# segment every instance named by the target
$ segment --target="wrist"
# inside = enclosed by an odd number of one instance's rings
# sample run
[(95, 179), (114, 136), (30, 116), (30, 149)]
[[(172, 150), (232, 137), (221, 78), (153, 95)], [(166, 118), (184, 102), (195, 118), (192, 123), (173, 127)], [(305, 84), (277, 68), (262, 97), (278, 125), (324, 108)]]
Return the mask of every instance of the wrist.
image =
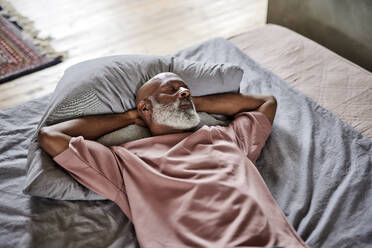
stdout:
[(201, 106), (202, 98), (200, 97), (192, 97), (193, 102), (196, 110), (197, 111), (199, 112), (201, 108)]
[(136, 120), (138, 117), (138, 113), (136, 109), (132, 109), (134, 110), (130, 110), (124, 113), (122, 113), (120, 117), (122, 122), (128, 124), (126, 125), (135, 124)]

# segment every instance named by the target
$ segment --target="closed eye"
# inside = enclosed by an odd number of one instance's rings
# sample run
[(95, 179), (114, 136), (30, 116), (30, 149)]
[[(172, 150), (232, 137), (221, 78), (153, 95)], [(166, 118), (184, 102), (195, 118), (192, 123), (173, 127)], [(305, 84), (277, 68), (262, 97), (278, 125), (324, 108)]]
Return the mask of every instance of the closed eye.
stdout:
[(162, 93), (171, 94), (173, 94), (176, 90), (172, 87), (167, 87), (162, 89)]
[(188, 89), (190, 88), (185, 84), (183, 82), (181, 83), (174, 82), (172, 83), (168, 83), (168, 84), (163, 86), (161, 90), (162, 93), (167, 94), (173, 94), (179, 90), (181, 86), (182, 87)]

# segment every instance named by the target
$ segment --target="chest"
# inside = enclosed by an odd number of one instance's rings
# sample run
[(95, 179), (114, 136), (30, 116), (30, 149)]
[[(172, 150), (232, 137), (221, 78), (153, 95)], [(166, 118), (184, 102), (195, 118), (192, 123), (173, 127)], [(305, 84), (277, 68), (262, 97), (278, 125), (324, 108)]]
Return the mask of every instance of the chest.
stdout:
[(205, 181), (227, 179), (230, 177), (234, 178), (241, 170), (240, 165), (245, 163), (246, 157), (236, 144), (228, 137), (218, 132), (214, 132), (209, 129), (205, 129), (194, 133), (176, 142), (164, 142), (148, 143), (139, 149), (131, 149), (131, 152), (141, 160), (142, 160), (146, 167), (151, 170), (156, 174), (160, 174), (169, 178), (187, 180), (201, 180)]

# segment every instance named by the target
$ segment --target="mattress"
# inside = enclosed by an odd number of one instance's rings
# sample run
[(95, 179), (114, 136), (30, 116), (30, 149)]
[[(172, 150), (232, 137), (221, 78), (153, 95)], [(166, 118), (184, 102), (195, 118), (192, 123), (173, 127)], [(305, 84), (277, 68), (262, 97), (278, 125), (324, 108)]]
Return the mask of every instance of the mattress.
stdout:
[[(342, 78), (343, 63), (347, 63), (348, 72), (355, 70), (351, 75), (362, 81), (370, 78), (370, 74), (314, 43), (288, 30), (271, 25), (236, 36), (229, 39), (239, 47), (224, 39), (213, 39), (185, 49), (172, 55), (182, 59), (215, 63), (229, 62), (245, 69), (240, 89), (242, 93), (251, 93), (274, 94), (278, 101), (278, 109), (272, 132), (257, 163), (258, 168), (270, 190), (289, 221), (300, 235), (310, 247), (372, 247), (372, 214), (370, 210), (372, 199), (372, 141), (357, 131), (358, 125), (353, 127), (346, 123), (345, 115), (338, 114), (321, 99), (334, 98), (334, 91), (322, 91), (323, 96), (319, 99), (311, 95), (307, 89), (317, 82), (320, 61), (315, 59), (307, 61), (298, 54), (291, 54), (307, 50), (298, 48), (297, 43), (314, 46), (330, 61), (337, 60), (331, 67), (334, 73), (339, 72), (338, 77)], [(23, 194), (22, 189), (25, 181), (28, 146), (32, 136), (50, 100), (49, 95), (15, 107), (0, 111), (0, 247), (138, 247), (133, 227), (126, 217), (112, 201), (65, 201), (40, 198)], [(274, 45), (269, 42), (284, 39), (285, 47), (293, 45), (292, 49), (281, 49), (279, 44)], [(360, 108), (371, 106), (366, 100), (361, 100)], [(318, 68), (313, 75), (309, 74), (312, 69), (309, 63)], [(364, 116), (359, 114), (354, 117), (363, 120)], [(273, 56), (275, 52), (280, 55), (281, 60)], [(365, 86), (364, 93), (370, 92), (370, 88)], [(303, 61), (303, 67), (299, 66), (300, 57)], [(322, 80), (323, 84), (334, 81)], [(280, 71), (274, 71), (279, 68), (285, 68)], [(277, 60), (267, 65), (263, 64)]]
[(284, 27), (272, 24), (268, 24), (264, 26), (229, 38), (229, 40), (256, 61), (283, 79), (292, 86), (297, 89), (334, 114), (361, 133), (366, 136), (372, 139), (372, 73), (347, 60), (326, 48), (311, 40), (293, 31)]

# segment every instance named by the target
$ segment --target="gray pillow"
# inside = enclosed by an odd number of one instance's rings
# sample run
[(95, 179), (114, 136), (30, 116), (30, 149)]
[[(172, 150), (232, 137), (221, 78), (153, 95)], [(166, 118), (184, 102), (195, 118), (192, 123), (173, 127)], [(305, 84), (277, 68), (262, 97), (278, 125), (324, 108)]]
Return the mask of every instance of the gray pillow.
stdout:
[[(146, 128), (136, 125), (130, 125), (126, 127), (107, 134), (97, 139), (97, 143), (98, 142), (106, 146), (116, 146), (131, 141), (148, 137), (152, 136), (151, 135), (150, 131)], [(200, 122), (196, 129), (198, 129), (205, 125), (210, 126), (220, 125), (225, 126), (230, 122), (228, 118), (220, 115), (215, 115), (209, 114), (205, 112), (198, 112), (200, 118)]]
[[(104, 198), (86, 188), (78, 183), (65, 171), (52, 160), (39, 146), (37, 140), (37, 134), (40, 128), (44, 126), (83, 116), (99, 114), (120, 113), (135, 108), (135, 93), (145, 82), (155, 75), (161, 72), (170, 71), (179, 74), (189, 86), (191, 92), (194, 96), (227, 92), (238, 92), (243, 72), (239, 67), (227, 64), (211, 64), (182, 60), (168, 56), (123, 55), (121, 56), (113, 56), (96, 59), (80, 63), (67, 69), (52, 95), (50, 103), (31, 140), (28, 153), (26, 181), (23, 192), (30, 195), (65, 200), (96, 200)], [(144, 128), (133, 125), (109, 134), (99, 139), (102, 144), (113, 145), (148, 136), (149, 132)], [(220, 124), (217, 119), (205, 114), (200, 114), (205, 116), (201, 119), (217, 120), (213, 124)]]

